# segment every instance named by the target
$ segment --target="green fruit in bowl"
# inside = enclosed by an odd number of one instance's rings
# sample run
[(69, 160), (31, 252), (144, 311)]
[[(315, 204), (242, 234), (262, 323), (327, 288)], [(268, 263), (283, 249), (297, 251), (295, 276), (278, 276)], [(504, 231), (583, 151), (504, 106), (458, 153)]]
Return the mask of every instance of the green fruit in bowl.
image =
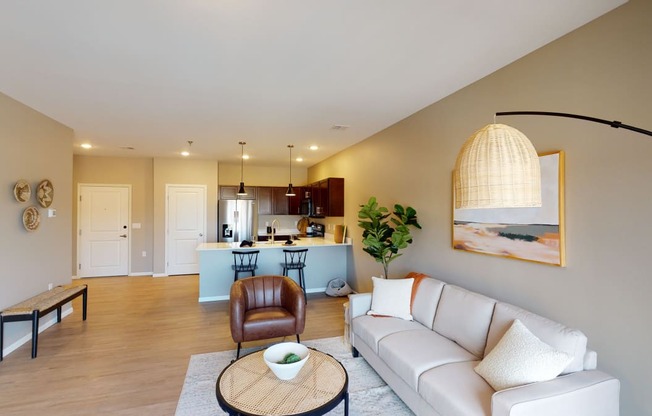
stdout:
[(277, 363), (280, 364), (288, 364), (297, 362), (301, 360), (301, 359), (297, 354), (293, 353), (288, 353), (282, 360)]

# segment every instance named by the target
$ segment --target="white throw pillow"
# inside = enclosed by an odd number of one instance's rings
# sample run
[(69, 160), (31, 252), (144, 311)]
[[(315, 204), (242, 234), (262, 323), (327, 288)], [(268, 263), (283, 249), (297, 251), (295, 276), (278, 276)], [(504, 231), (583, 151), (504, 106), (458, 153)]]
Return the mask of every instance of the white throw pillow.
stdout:
[(376, 277), (372, 277), (373, 287), (371, 310), (366, 313), (369, 315), (378, 315), (395, 317), (412, 321), (411, 308), (411, 299), (412, 287), (414, 280), (413, 278), (403, 279), (385, 279)]
[(525, 327), (517, 318), (508, 330), (490, 353), (475, 367), (475, 371), (481, 376), (497, 391), (530, 383), (550, 380), (558, 376), (573, 359), (571, 355), (557, 350), (540, 340)]

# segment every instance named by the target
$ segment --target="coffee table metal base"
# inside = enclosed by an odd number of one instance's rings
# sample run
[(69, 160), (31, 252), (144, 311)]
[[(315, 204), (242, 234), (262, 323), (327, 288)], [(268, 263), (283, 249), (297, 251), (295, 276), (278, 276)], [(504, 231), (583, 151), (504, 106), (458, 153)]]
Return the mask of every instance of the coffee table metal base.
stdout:
[(258, 351), (242, 357), (225, 368), (218, 378), (216, 385), (216, 395), (218, 403), (223, 410), (231, 415), (255, 416), (264, 415), (322, 415), (335, 408), (344, 400), (344, 414), (348, 415), (349, 402), (348, 387), (348, 375), (342, 364), (329, 355), (312, 348), (308, 360), (295, 379), (284, 381), (278, 379), (265, 364), (263, 358), (263, 351)]

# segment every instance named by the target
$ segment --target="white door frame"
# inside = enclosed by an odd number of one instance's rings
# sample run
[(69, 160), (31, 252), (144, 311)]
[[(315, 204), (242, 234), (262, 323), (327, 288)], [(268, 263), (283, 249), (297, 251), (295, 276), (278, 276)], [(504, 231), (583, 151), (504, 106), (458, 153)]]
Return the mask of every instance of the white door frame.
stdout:
[(132, 194), (132, 184), (105, 184), (83, 183), (78, 183), (77, 188), (77, 196), (76, 200), (77, 208), (77, 223), (76, 230), (77, 244), (76, 267), (75, 278), (79, 278), (78, 274), (79, 270), (79, 264), (81, 253), (81, 243), (80, 239), (81, 225), (81, 211), (80, 207), (81, 189), (84, 187), (98, 187), (127, 188), (128, 192), (128, 219), (127, 223), (128, 227), (127, 232), (127, 251), (128, 255), (127, 264), (127, 275), (131, 275), (131, 234)]
[(165, 256), (164, 260), (165, 264), (165, 276), (169, 276), (169, 226), (169, 192), (171, 187), (179, 187), (198, 188), (203, 190), (205, 207), (204, 208), (203, 229), (202, 233), (205, 241), (207, 234), (207, 216), (208, 210), (207, 185), (191, 184), (166, 184), (165, 187)]

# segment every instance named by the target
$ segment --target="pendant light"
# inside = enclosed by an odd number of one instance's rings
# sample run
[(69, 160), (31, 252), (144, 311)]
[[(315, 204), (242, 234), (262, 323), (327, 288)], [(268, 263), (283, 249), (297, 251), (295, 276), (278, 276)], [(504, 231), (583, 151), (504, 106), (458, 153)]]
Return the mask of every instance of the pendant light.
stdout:
[(292, 183), (291, 169), (292, 163), (292, 148), (295, 147), (291, 144), (287, 145), (287, 146), (290, 150), (290, 159), (289, 180), (289, 185), (286, 192), (285, 196), (296, 196)]
[(509, 126), (501, 124), (490, 124), (474, 133), (465, 143), (457, 158), (454, 177), (455, 208), (460, 209), (523, 207), (541, 207), (540, 169), (538, 156), (534, 147), (524, 134)]
[(247, 194), (246, 190), (245, 190), (243, 178), (244, 160), (244, 145), (246, 145), (246, 142), (242, 141), (238, 142), (241, 146), (242, 151), (241, 152), (241, 179), (239, 187), (237, 194), (239, 196), (246, 196)]

